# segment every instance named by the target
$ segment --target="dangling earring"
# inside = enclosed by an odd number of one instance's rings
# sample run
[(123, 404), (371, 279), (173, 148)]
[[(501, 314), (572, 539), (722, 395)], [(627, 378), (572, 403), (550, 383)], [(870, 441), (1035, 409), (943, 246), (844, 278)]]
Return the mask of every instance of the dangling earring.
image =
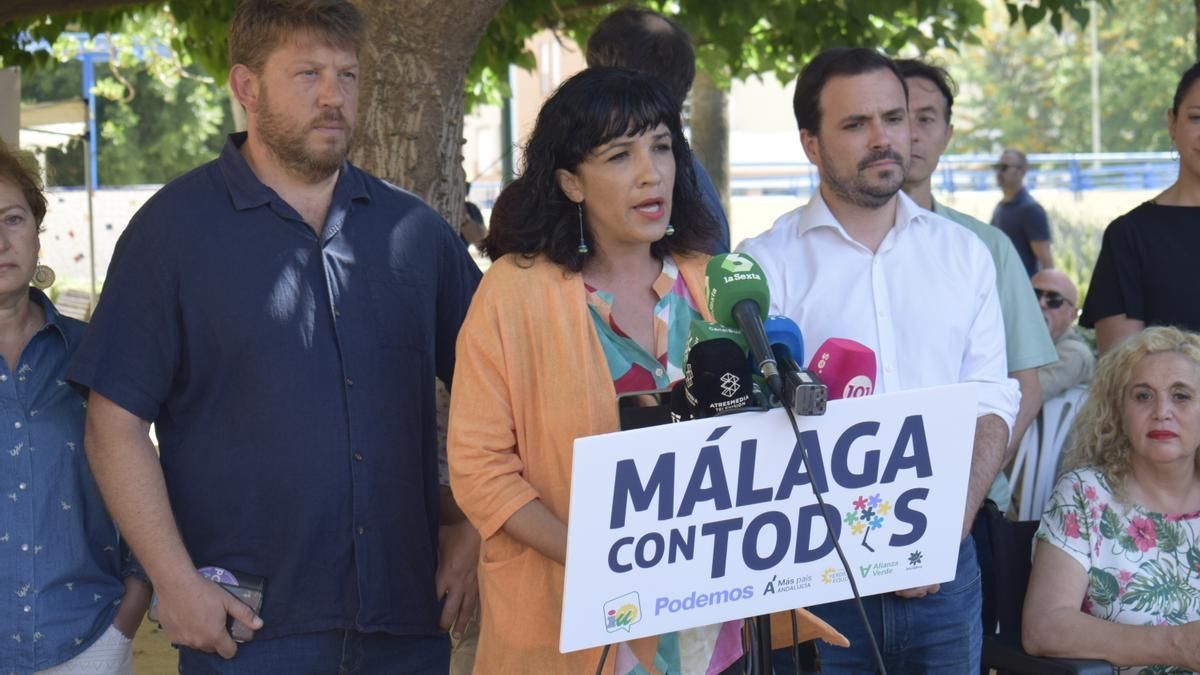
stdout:
[(585, 240), (584, 231), (582, 207), (582, 202), (576, 204), (578, 208), (579, 228), (580, 242), (577, 248), (577, 253), (581, 255), (587, 255), (590, 249)]
[(36, 267), (31, 283), (36, 288), (43, 290), (50, 288), (54, 283), (56, 279), (55, 273), (49, 266), (39, 263)]
[(668, 223), (665, 230), (665, 236), (670, 237), (675, 233), (675, 229), (673, 225)]

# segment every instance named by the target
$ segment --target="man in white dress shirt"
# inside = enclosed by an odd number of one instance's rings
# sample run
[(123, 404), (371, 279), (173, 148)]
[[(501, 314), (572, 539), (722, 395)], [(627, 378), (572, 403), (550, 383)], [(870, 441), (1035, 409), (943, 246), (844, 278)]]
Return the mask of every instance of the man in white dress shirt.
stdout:
[[(969, 533), (973, 518), (1001, 466), (1019, 401), (1018, 385), (1007, 377), (1005, 337), (991, 256), (981, 240), (965, 228), (921, 208), (900, 191), (909, 163), (910, 137), (906, 84), (892, 61), (873, 50), (840, 47), (821, 53), (804, 68), (797, 81), (794, 106), (804, 152), (821, 173), (820, 188), (807, 204), (779, 217), (768, 232), (742, 243), (738, 249), (756, 258), (766, 273), (771, 293), (771, 313), (789, 316), (799, 324), (806, 344), (816, 347), (829, 337), (851, 338), (873, 349), (877, 357), (876, 391), (882, 393), (963, 382), (978, 382), (979, 400), (974, 441), (971, 472), (955, 580), (945, 584), (864, 598), (867, 614), (889, 672), (964, 673), (979, 672), (981, 642), (979, 570)], [(822, 649), (823, 673), (872, 673), (874, 664), (863, 625), (851, 600), (809, 608), (849, 637), (853, 647)], [(776, 673), (789, 672), (790, 658), (777, 653)]]

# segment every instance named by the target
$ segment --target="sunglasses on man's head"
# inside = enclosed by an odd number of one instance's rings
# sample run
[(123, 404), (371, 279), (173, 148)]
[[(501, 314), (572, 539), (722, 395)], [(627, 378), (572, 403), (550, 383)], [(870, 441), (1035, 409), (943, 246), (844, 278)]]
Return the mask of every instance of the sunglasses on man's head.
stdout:
[(1040, 301), (1044, 299), (1048, 308), (1053, 309), (1058, 309), (1065, 303), (1074, 305), (1062, 295), (1056, 291), (1040, 289), (1035, 288), (1034, 291), (1037, 298)]

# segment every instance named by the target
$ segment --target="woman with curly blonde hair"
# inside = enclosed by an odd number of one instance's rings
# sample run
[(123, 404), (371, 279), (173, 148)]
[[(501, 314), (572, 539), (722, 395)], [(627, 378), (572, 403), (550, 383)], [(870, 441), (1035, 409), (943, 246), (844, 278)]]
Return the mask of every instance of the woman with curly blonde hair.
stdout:
[(1200, 473), (1197, 469), (1200, 444), (1200, 336), (1171, 327), (1151, 327), (1129, 339), (1101, 359), (1087, 400), (1074, 424), (1074, 442), (1067, 457), (1068, 471), (1061, 477), (1044, 512), (1037, 536), (1034, 563), (1024, 607), (1023, 644), (1030, 653), (1052, 656), (1105, 659), (1117, 666), (1120, 673), (1182, 673), (1200, 670)]

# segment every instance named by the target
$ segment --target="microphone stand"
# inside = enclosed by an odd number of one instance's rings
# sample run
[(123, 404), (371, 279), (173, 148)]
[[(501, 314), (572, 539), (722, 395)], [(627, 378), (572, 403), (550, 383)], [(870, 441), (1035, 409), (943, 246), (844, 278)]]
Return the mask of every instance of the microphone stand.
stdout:
[[(783, 365), (781, 396), (771, 398), (781, 403), (791, 415), (811, 416), (824, 414), (827, 397), (827, 391), (824, 385), (789, 360), (784, 360)], [(752, 648), (749, 655), (750, 672), (756, 675), (769, 675), (773, 673), (770, 614), (765, 614), (746, 619), (751, 623), (750, 635), (757, 633), (757, 640), (752, 640)], [(795, 617), (793, 613), (793, 634), (795, 634)]]

